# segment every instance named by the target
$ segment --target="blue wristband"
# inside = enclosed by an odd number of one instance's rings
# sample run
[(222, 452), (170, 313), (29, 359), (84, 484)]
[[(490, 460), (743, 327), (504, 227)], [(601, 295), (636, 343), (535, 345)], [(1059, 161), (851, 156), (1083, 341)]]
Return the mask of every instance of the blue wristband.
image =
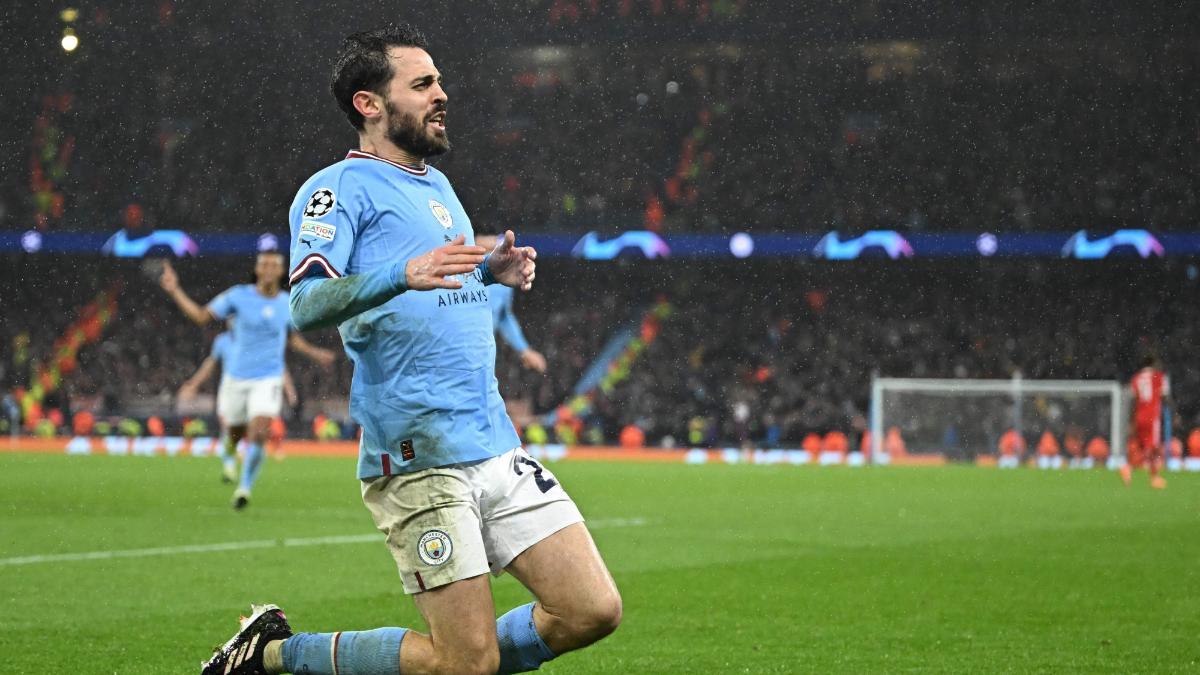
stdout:
[(499, 283), (491, 272), (488, 262), (490, 258), (490, 254), (477, 268), (480, 273), (480, 280), (485, 286)]

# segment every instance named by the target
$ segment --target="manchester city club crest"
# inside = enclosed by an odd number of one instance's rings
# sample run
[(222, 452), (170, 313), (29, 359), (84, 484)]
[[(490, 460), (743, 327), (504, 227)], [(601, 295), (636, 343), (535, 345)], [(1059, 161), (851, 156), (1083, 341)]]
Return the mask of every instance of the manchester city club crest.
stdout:
[(448, 209), (442, 204), (435, 200), (429, 200), (429, 206), (433, 214), (440, 224), (446, 229), (450, 229), (453, 224), (452, 217)]
[(420, 560), (428, 565), (437, 566), (444, 564), (451, 556), (453, 547), (451, 539), (446, 533), (439, 530), (431, 530), (424, 533), (418, 541), (417, 549)]

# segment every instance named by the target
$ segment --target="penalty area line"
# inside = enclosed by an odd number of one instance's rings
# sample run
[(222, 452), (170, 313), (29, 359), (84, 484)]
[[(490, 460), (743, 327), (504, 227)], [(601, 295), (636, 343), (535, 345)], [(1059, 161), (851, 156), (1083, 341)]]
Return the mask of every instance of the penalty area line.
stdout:
[[(236, 551), (282, 547), (299, 547), (372, 543), (382, 543), (386, 539), (379, 533), (353, 535), (340, 535), (300, 538), (270, 539), (119, 550), (34, 555), (0, 558), (0, 567), (52, 563), (119, 559)], [(643, 526), (649, 522), (644, 518), (633, 517), (629, 518), (602, 518), (587, 522), (590, 529)]]

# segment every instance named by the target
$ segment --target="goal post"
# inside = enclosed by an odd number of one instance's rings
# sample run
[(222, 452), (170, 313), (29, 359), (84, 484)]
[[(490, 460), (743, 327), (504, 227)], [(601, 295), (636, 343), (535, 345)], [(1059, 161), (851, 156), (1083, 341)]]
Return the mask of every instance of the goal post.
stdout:
[(1043, 432), (1049, 431), (1060, 443), (1068, 431), (1080, 435), (1084, 441), (1098, 436), (1107, 440), (1111, 457), (1124, 456), (1125, 389), (1118, 381), (1096, 380), (1029, 380), (1019, 377), (1008, 379), (936, 379), (875, 377), (872, 383), (870, 417), (871, 461), (885, 464), (890, 458), (885, 443), (889, 429), (898, 429), (908, 452), (914, 455), (942, 455), (949, 459), (972, 461), (979, 456), (996, 456), (1000, 438), (1006, 431), (1015, 430), (1026, 442), (1031, 453)]

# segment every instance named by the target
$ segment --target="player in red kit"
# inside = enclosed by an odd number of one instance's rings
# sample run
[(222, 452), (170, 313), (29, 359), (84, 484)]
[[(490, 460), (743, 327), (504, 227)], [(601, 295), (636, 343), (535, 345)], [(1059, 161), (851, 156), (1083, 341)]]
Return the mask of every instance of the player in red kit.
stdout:
[(1134, 405), (1133, 416), (1133, 430), (1141, 461), (1132, 461), (1130, 457), (1121, 468), (1121, 478), (1127, 486), (1131, 481), (1133, 464), (1146, 462), (1151, 478), (1151, 488), (1164, 489), (1167, 483), (1160, 473), (1163, 456), (1162, 424), (1164, 404), (1170, 405), (1170, 385), (1168, 376), (1162, 371), (1161, 365), (1156, 356), (1148, 356), (1143, 361), (1143, 367), (1132, 377), (1131, 384)]

